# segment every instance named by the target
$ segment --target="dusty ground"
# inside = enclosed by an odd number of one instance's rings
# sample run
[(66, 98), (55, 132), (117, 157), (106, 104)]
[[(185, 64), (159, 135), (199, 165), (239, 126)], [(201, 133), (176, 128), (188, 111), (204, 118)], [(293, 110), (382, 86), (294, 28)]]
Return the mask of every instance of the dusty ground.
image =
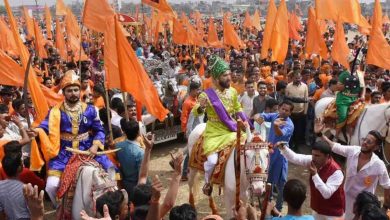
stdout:
[[(169, 152), (176, 152), (185, 146), (185, 144), (181, 142), (177, 141), (172, 141), (170, 142), (161, 144), (154, 146), (152, 153), (151, 163), (150, 170), (150, 176), (158, 175), (163, 183), (165, 187), (162, 197), (162, 199), (165, 195), (171, 179), (170, 177), (173, 171), (171, 169), (168, 163), (171, 158)], [(303, 167), (299, 167), (289, 163), (289, 178), (297, 178), (308, 184), (309, 173), (307, 168)], [(178, 196), (176, 202), (177, 205), (180, 205), (184, 203), (188, 203), (188, 187), (187, 182), (182, 182), (180, 186)], [(208, 201), (205, 197), (201, 195), (197, 208), (198, 213), (200, 218), (210, 214), (210, 210), (208, 207)], [(221, 215), (223, 218), (225, 214), (225, 210), (222, 202), (223, 196), (216, 195), (215, 198), (217, 204)], [(48, 202), (46, 202), (46, 214), (45, 219), (54, 220), (54, 214)], [(310, 214), (311, 210), (309, 206), (310, 196), (308, 191), (308, 197), (304, 204), (303, 212), (306, 214)], [(308, 147), (303, 146), (299, 148), (299, 152), (308, 154), (310, 151)], [(383, 201), (383, 193), (379, 186), (377, 195), (380, 195), (380, 200)], [(284, 207), (283, 213), (286, 213), (288, 207)], [(218, 191), (214, 189), (214, 192)]]

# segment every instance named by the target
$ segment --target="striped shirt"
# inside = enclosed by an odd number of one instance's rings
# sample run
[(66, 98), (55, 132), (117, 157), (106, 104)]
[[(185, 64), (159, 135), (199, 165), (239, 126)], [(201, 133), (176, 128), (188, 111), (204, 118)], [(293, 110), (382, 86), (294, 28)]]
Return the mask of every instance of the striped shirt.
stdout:
[(0, 212), (4, 212), (8, 218), (6, 219), (13, 220), (19, 220), (30, 219), (30, 213), (25, 200), (23, 193), (23, 184), (20, 180), (8, 179), (0, 181)]

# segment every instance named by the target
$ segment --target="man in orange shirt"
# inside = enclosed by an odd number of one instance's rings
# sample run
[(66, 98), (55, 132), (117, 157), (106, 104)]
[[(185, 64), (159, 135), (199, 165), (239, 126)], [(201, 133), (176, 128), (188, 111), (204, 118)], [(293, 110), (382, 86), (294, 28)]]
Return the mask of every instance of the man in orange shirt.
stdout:
[(202, 90), (201, 89), (201, 84), (197, 82), (191, 82), (189, 86), (189, 94), (185, 101), (184, 102), (182, 108), (182, 112), (180, 120), (181, 120), (181, 127), (183, 132), (186, 133), (187, 127), (188, 118), (191, 111), (194, 105), (196, 104), (198, 95), (199, 95)]
[(381, 103), (389, 103), (390, 101), (390, 83), (388, 82), (383, 82), (381, 86), (382, 90), (383, 97), (381, 101)]

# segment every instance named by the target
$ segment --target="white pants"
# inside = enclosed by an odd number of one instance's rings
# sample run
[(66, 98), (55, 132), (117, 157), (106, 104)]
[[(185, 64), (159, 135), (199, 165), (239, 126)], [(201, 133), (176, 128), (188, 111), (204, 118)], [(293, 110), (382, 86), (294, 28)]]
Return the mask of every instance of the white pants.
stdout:
[(218, 153), (212, 153), (214, 154), (210, 154), (207, 158), (207, 160), (204, 164), (205, 176), (205, 182), (208, 183), (209, 183), (210, 178), (214, 169), (214, 168), (218, 161)]
[(55, 208), (57, 207), (57, 201), (56, 196), (58, 188), (59, 188), (60, 178), (56, 176), (49, 176), (47, 179), (46, 185), (45, 189), (51, 201)]

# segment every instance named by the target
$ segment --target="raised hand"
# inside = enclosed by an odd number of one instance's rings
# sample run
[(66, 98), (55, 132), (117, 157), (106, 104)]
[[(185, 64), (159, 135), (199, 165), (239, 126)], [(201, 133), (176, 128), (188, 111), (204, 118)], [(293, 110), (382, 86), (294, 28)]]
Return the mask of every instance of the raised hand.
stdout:
[[(175, 172), (179, 175), (183, 174), (182, 173), (182, 163), (184, 159), (183, 153), (181, 151), (173, 160), (174, 168)], [(173, 155), (172, 156), (173, 158)]]
[(23, 194), (27, 203), (27, 205), (30, 211), (31, 217), (32, 220), (39, 220), (43, 219), (44, 213), (44, 204), (43, 202), (44, 192), (42, 189), (39, 193), (38, 190), (38, 186), (34, 186), (34, 188), (30, 183), (23, 185)]
[(325, 127), (325, 125), (322, 118), (317, 118), (315, 119), (314, 128), (314, 132), (317, 133), (321, 133)]
[(161, 196), (161, 191), (163, 190), (163, 186), (157, 175), (155, 175), (152, 182), (152, 192), (151, 201), (154, 202), (159, 202), (159, 200)]
[(278, 118), (274, 120), (274, 125), (279, 127), (285, 125), (286, 123), (286, 121), (282, 118)]
[(111, 218), (109, 212), (108, 206), (105, 204), (103, 207), (103, 209), (104, 217), (99, 219), (88, 216), (88, 215), (83, 209), (80, 214), (82, 219), (85, 220), (111, 220)]
[(151, 150), (154, 144), (155, 139), (155, 135), (149, 132), (148, 134), (144, 135), (142, 135), (144, 144), (145, 144), (146, 149)]

